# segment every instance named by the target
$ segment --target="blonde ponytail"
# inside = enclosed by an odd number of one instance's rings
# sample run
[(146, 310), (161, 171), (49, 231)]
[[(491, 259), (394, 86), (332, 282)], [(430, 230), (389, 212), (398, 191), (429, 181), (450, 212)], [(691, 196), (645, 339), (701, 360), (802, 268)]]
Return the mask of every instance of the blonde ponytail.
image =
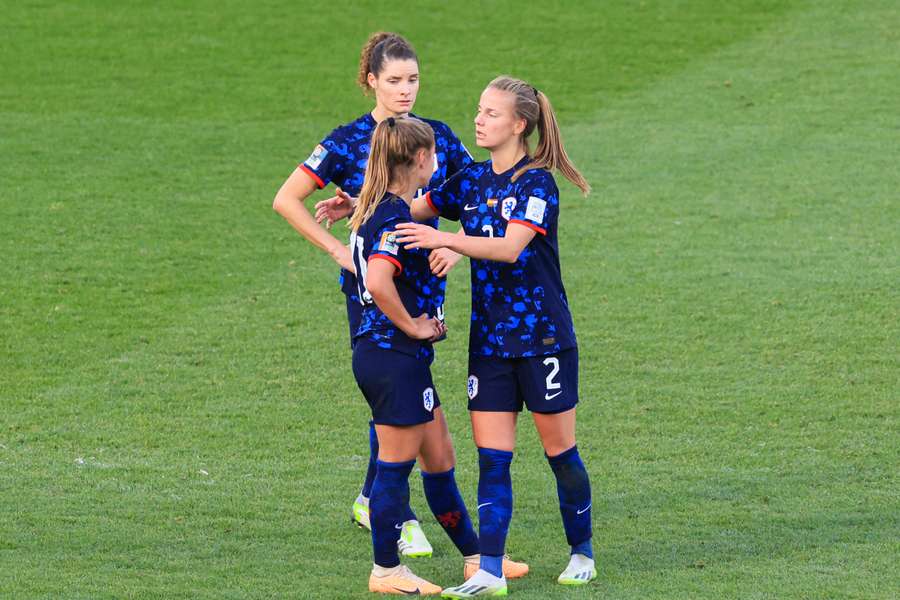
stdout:
[(522, 137), (526, 153), (529, 153), (528, 138), (537, 127), (539, 137), (537, 146), (530, 162), (515, 172), (512, 178), (513, 182), (523, 173), (532, 169), (544, 169), (551, 172), (558, 170), (587, 196), (591, 189), (589, 184), (572, 162), (565, 150), (554, 110), (547, 96), (524, 81), (507, 76), (501, 76), (494, 79), (488, 87), (511, 93), (515, 95), (515, 108), (517, 116), (525, 120), (526, 124)]

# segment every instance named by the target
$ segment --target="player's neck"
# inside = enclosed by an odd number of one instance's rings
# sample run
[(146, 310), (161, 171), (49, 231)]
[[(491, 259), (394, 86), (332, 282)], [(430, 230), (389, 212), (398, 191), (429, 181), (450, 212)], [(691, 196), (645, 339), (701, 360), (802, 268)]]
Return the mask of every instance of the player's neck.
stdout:
[(403, 199), (406, 204), (410, 205), (418, 188), (413, 184), (411, 188), (409, 184), (403, 183), (401, 184), (393, 184), (388, 187), (388, 192)]
[(406, 116), (410, 113), (396, 113), (389, 110), (382, 106), (377, 104), (370, 114), (377, 124), (389, 117), (399, 118), (398, 117)]
[(492, 169), (497, 175), (506, 172), (519, 162), (526, 154), (524, 148), (519, 142), (518, 138), (513, 138), (504, 145), (491, 150), (491, 155)]

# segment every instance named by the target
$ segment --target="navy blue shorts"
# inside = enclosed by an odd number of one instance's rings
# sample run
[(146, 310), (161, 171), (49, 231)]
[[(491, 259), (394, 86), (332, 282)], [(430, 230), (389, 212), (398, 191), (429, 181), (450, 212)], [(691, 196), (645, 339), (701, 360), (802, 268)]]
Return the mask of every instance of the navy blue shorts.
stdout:
[(441, 405), (432, 378), (430, 367), (431, 360), (418, 359), (405, 353), (382, 348), (366, 338), (359, 338), (354, 346), (352, 363), (354, 376), (371, 409), (374, 423), (379, 424), (401, 426), (415, 425), (433, 421), (433, 410)]
[(531, 412), (551, 414), (563, 412), (576, 406), (578, 402), (578, 348), (571, 348), (551, 355), (516, 358), (499, 358), (470, 355), (467, 388), (469, 400), (468, 407), (469, 411), (505, 412), (520, 412), (525, 404)]

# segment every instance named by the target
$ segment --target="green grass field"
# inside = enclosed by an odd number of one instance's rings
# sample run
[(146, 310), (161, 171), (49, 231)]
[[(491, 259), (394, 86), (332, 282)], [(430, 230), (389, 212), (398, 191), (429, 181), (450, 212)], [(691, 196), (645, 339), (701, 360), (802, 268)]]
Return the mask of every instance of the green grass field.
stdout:
[[(599, 580), (585, 589), (563, 589), (554, 582), (567, 558), (552, 476), (526, 414), (513, 467), (516, 509), (507, 548), (532, 566), (532, 575), (509, 586), (514, 599), (583, 598), (897, 598), (900, 584), (900, 8), (895, 1), (662, 0), (595, 2), (391, 5), (376, 3), (201, 2), (3, 2), (0, 35), (0, 598), (369, 598), (370, 538), (347, 523), (365, 469), (367, 408), (350, 373), (345, 316), (333, 264), (301, 239), (269, 207), (279, 185), (325, 133), (370, 108), (353, 84), (359, 48), (371, 30), (392, 29), (407, 35), (419, 50), (423, 81), (416, 113), (445, 120), (474, 148), (471, 117), (483, 86), (505, 71), (532, 81), (555, 102), (570, 154), (595, 187), (587, 201), (562, 183), (561, 243), (564, 274), (579, 335), (582, 367), (578, 442), (592, 477)], [(462, 262), (450, 279), (449, 341), (441, 345), (434, 372), (456, 442), (460, 486), (472, 505), (478, 468), (465, 408), (468, 272)], [(431, 518), (414, 475), (411, 498), (435, 547), (435, 558), (412, 563), (418, 573), (445, 586), (460, 583), (461, 560)]]

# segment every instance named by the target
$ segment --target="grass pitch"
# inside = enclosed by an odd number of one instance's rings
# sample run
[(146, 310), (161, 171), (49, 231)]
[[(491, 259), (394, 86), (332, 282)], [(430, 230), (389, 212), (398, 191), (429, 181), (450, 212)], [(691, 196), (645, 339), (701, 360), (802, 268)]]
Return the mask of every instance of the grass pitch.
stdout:
[[(481, 88), (499, 72), (523, 77), (547, 93), (558, 110), (569, 152), (595, 187), (587, 201), (564, 183), (561, 237), (564, 275), (579, 335), (582, 369), (578, 443), (592, 476), (599, 581), (584, 589), (562, 589), (554, 581), (567, 560), (553, 481), (526, 414), (513, 467), (516, 509), (507, 548), (533, 566), (529, 578), (509, 585), (515, 598), (889, 598), (900, 589), (900, 445), (898, 441), (900, 261), (900, 109), (900, 9), (891, 1), (649, 1), (389, 5), (373, 2), (5, 3), (0, 31), (0, 598), (368, 598), (369, 539), (346, 523), (365, 468), (367, 409), (350, 374), (346, 327), (335, 268), (269, 209), (279, 184), (327, 131), (370, 108), (353, 84), (359, 47), (373, 29), (399, 30), (418, 47), (423, 80), (416, 113), (448, 121), (473, 151), (471, 119)], [(462, 262), (450, 280), (449, 341), (441, 345), (434, 370), (457, 445), (459, 482), (472, 506), (478, 473), (464, 403), (469, 279)], [(412, 563), (418, 573), (443, 585), (459, 584), (462, 563), (429, 515), (415, 477), (412, 500), (435, 547), (435, 558)]]

